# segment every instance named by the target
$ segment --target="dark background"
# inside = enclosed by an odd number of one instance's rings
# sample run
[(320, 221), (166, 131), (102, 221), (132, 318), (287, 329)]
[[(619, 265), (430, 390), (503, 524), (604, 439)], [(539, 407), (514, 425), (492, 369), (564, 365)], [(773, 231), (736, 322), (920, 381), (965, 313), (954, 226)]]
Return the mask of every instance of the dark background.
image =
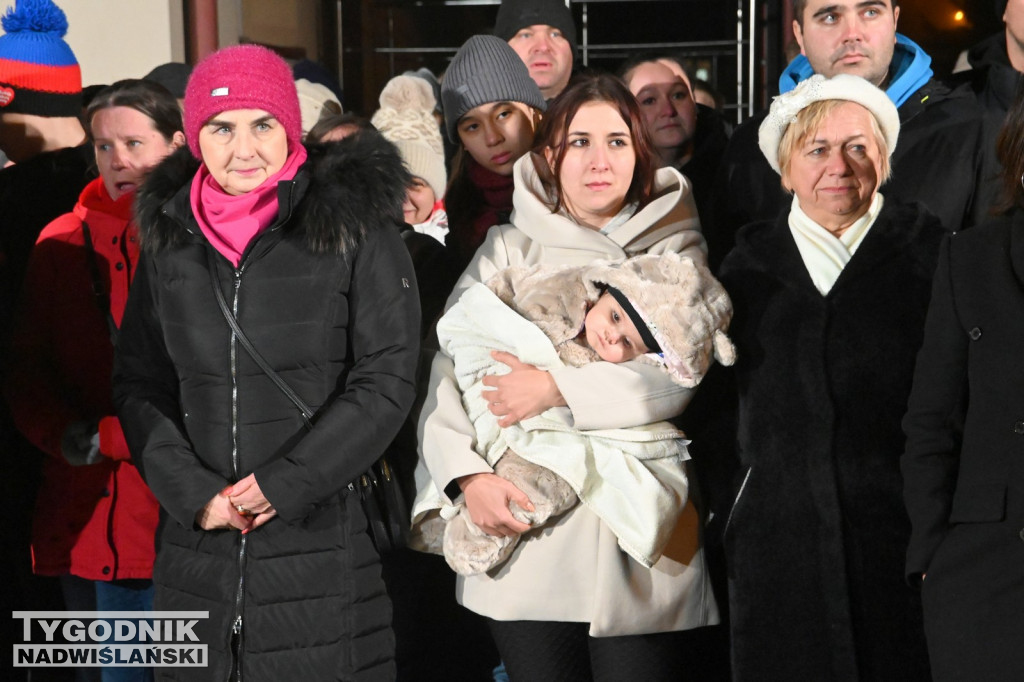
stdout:
[[(341, 24), (344, 46), (343, 62), (346, 108), (364, 112), (376, 110), (379, 90), (394, 75), (424, 66), (441, 75), (455, 51), (471, 34), (491, 32), (497, 11), (497, 0), (486, 4), (438, 0), (349, 0), (339, 3), (325, 1), (324, 30), (330, 32)], [(589, 65), (614, 69), (628, 53), (646, 47), (674, 46), (691, 60), (690, 67), (703, 66), (734, 109), (748, 91), (737, 89), (737, 0), (573, 0), (571, 7), (583, 43), (583, 26), (590, 49), (586, 56)], [(1000, 0), (902, 0), (898, 30), (916, 41), (933, 57), (933, 70), (939, 76), (950, 73), (960, 52), (1002, 28)], [(785, 47), (792, 38), (789, 9), (791, 0), (758, 0), (755, 5), (755, 53), (753, 110), (762, 109), (776, 92), (777, 77), (786, 64)], [(340, 22), (328, 15), (339, 5), (343, 8)], [(325, 35), (325, 45), (337, 44), (336, 35)], [(958, 22), (953, 19), (957, 10), (964, 12), (964, 19)], [(337, 63), (335, 55), (327, 54), (325, 63)], [(744, 11), (749, 10), (749, 0), (741, 0)], [(745, 26), (742, 36), (745, 41), (750, 32)]]

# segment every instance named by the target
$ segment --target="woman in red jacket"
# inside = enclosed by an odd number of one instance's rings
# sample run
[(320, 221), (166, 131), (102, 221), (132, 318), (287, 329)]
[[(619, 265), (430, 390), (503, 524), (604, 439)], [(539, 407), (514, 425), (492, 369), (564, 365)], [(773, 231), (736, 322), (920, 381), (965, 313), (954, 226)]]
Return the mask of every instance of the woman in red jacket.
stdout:
[[(184, 142), (181, 115), (175, 98), (161, 86), (139, 80), (124, 80), (101, 91), (87, 108), (86, 121), (94, 146), (100, 177), (85, 186), (73, 211), (58, 218), (43, 230), (31, 255), (14, 335), (11, 369), (5, 389), (19, 430), (37, 447), (48, 455), (35, 511), (32, 535), (33, 570), (40, 575), (62, 576), (69, 608), (135, 610), (149, 607), (158, 504), (133, 465), (111, 401), (111, 373), (113, 348), (138, 254), (132, 211), (134, 192), (154, 166)], [(87, 601), (95, 591), (96, 607)]]

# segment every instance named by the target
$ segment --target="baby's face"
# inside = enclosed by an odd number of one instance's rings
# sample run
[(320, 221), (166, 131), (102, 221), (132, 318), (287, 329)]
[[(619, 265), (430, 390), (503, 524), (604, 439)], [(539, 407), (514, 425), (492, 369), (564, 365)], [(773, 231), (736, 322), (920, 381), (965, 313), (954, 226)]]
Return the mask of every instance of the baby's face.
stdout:
[(619, 363), (634, 359), (648, 351), (632, 321), (612, 295), (605, 292), (588, 312), (585, 318), (584, 329), (587, 344), (606, 362)]

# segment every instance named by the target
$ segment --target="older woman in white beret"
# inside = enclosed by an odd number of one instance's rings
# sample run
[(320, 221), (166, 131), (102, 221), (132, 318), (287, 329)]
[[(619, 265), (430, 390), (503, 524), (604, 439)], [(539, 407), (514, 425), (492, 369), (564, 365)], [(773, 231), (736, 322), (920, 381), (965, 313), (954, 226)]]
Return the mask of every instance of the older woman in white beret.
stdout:
[(921, 205), (901, 205), (879, 192), (890, 172), (889, 158), (896, 145), (900, 128), (896, 109), (883, 92), (857, 76), (839, 75), (831, 79), (815, 76), (775, 100), (760, 130), (761, 149), (794, 199), (778, 220), (747, 225), (721, 269), (721, 279), (735, 302), (733, 329), (739, 359), (734, 367), (738, 400), (735, 445), (741, 467), (724, 538), (729, 574), (734, 680), (926, 680), (929, 676), (918, 592), (904, 582), (904, 560), (910, 528), (902, 503), (899, 461), (904, 445), (900, 422), (905, 411), (943, 228)]

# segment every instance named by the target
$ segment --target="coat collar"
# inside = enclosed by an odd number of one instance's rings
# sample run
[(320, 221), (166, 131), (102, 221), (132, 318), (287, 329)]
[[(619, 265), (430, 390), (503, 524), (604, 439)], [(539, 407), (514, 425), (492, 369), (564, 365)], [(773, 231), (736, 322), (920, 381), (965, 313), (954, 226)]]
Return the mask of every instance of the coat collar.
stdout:
[[(922, 230), (931, 229), (931, 216), (918, 205), (887, 200), (874, 224), (826, 297), (832, 297), (847, 287), (856, 286), (857, 281), (870, 276), (872, 272), (892, 259), (906, 257), (910, 244), (917, 239)], [(723, 270), (737, 266), (760, 271), (790, 287), (804, 289), (820, 296), (807, 271), (788, 225), (789, 207), (772, 223), (757, 223), (746, 228), (739, 234), (735, 258), (731, 253), (723, 266)]]
[(659, 169), (655, 178), (655, 199), (609, 235), (579, 225), (561, 214), (553, 214), (547, 204), (539, 198), (544, 193), (530, 153), (517, 160), (513, 173), (516, 179), (513, 197), (513, 223), (533, 241), (548, 248), (583, 249), (599, 252), (608, 252), (610, 257), (616, 257), (622, 252), (637, 253), (645, 251), (654, 244), (673, 234), (688, 229), (699, 229), (699, 221), (690, 182), (676, 170), (668, 167)]
[[(912, 100), (919, 90), (932, 79), (931, 58), (922, 48), (904, 35), (897, 33), (895, 47), (889, 69), (889, 81), (886, 87), (886, 94), (898, 109)], [(785, 94), (815, 73), (805, 55), (798, 55), (784, 70), (779, 79), (779, 92)]]
[[(274, 225), (284, 225), (284, 232), (302, 239), (311, 252), (344, 254), (351, 251), (373, 230), (384, 228), (398, 229), (403, 223), (402, 205), (410, 178), (395, 147), (374, 131), (364, 131), (339, 142), (306, 146), (309, 158), (293, 180), (279, 183), (278, 191), (281, 213)], [(202, 238), (192, 216), (188, 189), (199, 165), (186, 147), (173, 154), (156, 168), (140, 190), (136, 206), (143, 249), (156, 252)]]

